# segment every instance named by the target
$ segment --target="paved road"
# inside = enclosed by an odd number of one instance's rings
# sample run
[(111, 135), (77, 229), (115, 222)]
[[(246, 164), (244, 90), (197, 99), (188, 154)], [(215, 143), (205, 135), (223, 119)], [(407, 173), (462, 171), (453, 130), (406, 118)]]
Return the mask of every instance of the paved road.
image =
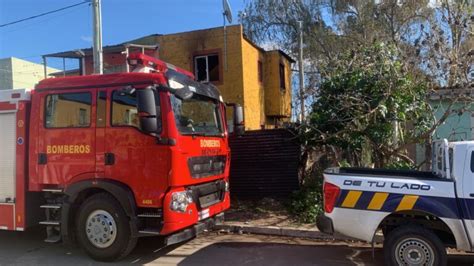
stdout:
[[(166, 247), (162, 246), (159, 238), (151, 238), (141, 239), (135, 251), (120, 264), (185, 265), (335, 265), (383, 265), (382, 250), (378, 248), (373, 259), (370, 247), (364, 244), (335, 242), (314, 241), (301, 239), (264, 236), (208, 233), (183, 244)], [(0, 232), (0, 264), (35, 265), (39, 264), (60, 265), (100, 265), (90, 259), (78, 248), (42, 243), (43, 236), (41, 231), (34, 230), (26, 233), (8, 232)], [(450, 265), (474, 265), (474, 257), (462, 254), (450, 255)]]

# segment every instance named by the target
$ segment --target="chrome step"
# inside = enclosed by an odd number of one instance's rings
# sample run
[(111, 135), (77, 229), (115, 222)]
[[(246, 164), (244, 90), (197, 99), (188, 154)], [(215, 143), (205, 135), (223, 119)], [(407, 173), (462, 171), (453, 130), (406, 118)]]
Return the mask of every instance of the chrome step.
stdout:
[(45, 209), (61, 209), (62, 207), (62, 205), (60, 204), (44, 204), (46, 205), (41, 205), (40, 208)]
[(44, 242), (49, 243), (57, 243), (61, 242), (61, 236), (58, 234), (51, 236), (45, 239)]
[(162, 216), (161, 214), (155, 213), (145, 213), (141, 214), (138, 214), (137, 217), (144, 218), (161, 218)]
[(160, 235), (160, 234), (159, 230), (151, 228), (145, 228), (147, 229), (140, 230), (139, 233), (145, 235)]
[(59, 226), (61, 224), (60, 221), (42, 221), (38, 224), (42, 225), (46, 225)]
[(61, 189), (42, 189), (43, 192), (59, 193), (63, 193), (63, 190)]

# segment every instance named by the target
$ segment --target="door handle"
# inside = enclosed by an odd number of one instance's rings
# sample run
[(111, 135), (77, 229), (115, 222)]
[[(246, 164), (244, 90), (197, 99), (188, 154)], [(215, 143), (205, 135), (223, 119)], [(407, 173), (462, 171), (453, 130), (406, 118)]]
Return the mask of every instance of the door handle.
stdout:
[(42, 165), (47, 164), (47, 154), (45, 153), (39, 153), (38, 156), (38, 164)]
[(105, 165), (113, 165), (115, 162), (115, 157), (113, 153), (105, 153)]
[(474, 193), (470, 193), (469, 195), (470, 197), (474, 197)]

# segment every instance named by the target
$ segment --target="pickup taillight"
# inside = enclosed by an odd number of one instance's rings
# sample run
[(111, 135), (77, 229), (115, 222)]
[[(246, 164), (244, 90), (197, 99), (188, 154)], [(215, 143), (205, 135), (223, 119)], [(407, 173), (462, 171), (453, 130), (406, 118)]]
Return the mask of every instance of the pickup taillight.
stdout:
[(324, 209), (326, 213), (331, 213), (333, 210), (340, 192), (340, 188), (337, 186), (333, 184), (325, 182), (323, 187), (324, 199)]

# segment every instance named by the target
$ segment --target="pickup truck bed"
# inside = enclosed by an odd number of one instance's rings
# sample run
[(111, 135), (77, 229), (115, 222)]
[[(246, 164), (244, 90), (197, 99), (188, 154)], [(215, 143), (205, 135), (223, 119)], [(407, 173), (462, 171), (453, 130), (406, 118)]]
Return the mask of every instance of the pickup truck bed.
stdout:
[(423, 179), (441, 181), (449, 181), (449, 180), (442, 178), (431, 172), (424, 171), (408, 170), (399, 170), (383, 169), (361, 168), (330, 168), (325, 171), (325, 173), (334, 175), (338, 175), (361, 176), (371, 178), (391, 178), (414, 179)]

